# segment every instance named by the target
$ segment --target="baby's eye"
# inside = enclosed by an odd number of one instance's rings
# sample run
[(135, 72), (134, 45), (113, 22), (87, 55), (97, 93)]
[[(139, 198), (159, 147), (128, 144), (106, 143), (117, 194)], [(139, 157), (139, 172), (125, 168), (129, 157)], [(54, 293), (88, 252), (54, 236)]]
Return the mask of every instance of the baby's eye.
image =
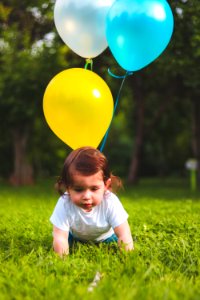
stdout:
[(83, 190), (83, 188), (74, 188), (74, 191), (77, 192), (82, 192)]
[(92, 191), (96, 191), (100, 188), (98, 187), (92, 187), (91, 189)]

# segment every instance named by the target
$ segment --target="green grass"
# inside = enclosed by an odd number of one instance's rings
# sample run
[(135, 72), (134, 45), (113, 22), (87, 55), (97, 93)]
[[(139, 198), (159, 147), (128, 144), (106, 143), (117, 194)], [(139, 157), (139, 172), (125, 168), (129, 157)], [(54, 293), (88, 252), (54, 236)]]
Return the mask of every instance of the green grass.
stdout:
[[(49, 299), (116, 299), (123, 300), (134, 299), (145, 300), (170, 299), (174, 300), (183, 299), (200, 300), (200, 294), (200, 200), (200, 193), (191, 193), (186, 183), (181, 181), (146, 181), (134, 188), (128, 188), (121, 192), (120, 198), (129, 214), (129, 221), (135, 243), (135, 251), (130, 253), (121, 253), (117, 248), (104, 245), (98, 246), (84, 245), (77, 245), (70, 255), (63, 260), (58, 257), (52, 250), (52, 230), (49, 218), (57, 200), (58, 196), (53, 190), (53, 182), (41, 183), (33, 187), (14, 188), (1, 184), (0, 193), (0, 299)], [(87, 291), (89, 285), (92, 281), (97, 271), (101, 273), (102, 277), (97, 287), (91, 292)]]

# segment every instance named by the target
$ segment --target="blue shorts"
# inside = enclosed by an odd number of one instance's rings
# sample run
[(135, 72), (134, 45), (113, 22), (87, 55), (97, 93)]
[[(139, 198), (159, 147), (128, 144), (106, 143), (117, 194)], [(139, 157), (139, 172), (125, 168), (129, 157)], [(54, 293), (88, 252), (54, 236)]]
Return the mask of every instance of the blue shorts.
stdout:
[[(95, 244), (104, 243), (108, 244), (113, 242), (117, 242), (118, 241), (118, 237), (114, 234), (112, 234), (112, 235), (104, 240), (102, 240), (98, 242), (94, 242)], [(77, 238), (74, 237), (70, 231), (69, 233), (68, 242), (70, 247), (72, 246), (74, 242), (87, 243), (87, 241), (82, 241)], [(90, 242), (89, 240), (88, 242)]]

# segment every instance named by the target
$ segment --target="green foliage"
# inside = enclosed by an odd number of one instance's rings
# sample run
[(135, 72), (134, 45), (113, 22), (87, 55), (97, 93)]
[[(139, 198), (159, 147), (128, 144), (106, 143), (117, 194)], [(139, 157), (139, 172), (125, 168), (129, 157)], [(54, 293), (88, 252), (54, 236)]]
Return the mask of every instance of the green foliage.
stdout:
[[(57, 199), (57, 194), (52, 190), (53, 183), (42, 182), (35, 187), (17, 188), (11, 188), (2, 184), (0, 199), (1, 222), (0, 229), (1, 236), (0, 257), (1, 270), (0, 279), (0, 298), (4, 300), (11, 299), (55, 299), (59, 298), (74, 299), (136, 299), (145, 300), (158, 299), (177, 300), (181, 299), (190, 300), (197, 300), (200, 296), (199, 286), (200, 282), (200, 259), (199, 255), (200, 241), (199, 229), (200, 197), (199, 193), (191, 194), (185, 182), (175, 181), (144, 181), (134, 189), (130, 188), (121, 193), (120, 198), (129, 214), (129, 220), (135, 243), (135, 250), (131, 253), (122, 253), (115, 247), (104, 245), (96, 246), (78, 244), (64, 260), (60, 259), (52, 250), (52, 226), (48, 221)], [(87, 290), (98, 270), (103, 276), (95, 289), (90, 294)]]
[[(1, 176), (8, 177), (13, 169), (13, 131), (17, 130), (23, 135), (24, 132), (28, 132), (29, 139), (27, 149), (28, 153), (27, 157), (33, 166), (36, 173), (42, 176), (50, 173), (58, 175), (58, 172), (66, 154), (66, 150), (61, 142), (51, 131), (47, 125), (43, 114), (42, 105), (43, 95), (46, 87), (50, 80), (59, 72), (68, 67), (70, 59), (69, 49), (61, 43), (54, 33), (55, 27), (52, 21), (53, 15), (53, 4), (50, 0), (45, 5), (42, 0), (32, 3), (25, 1), (20, 2), (20, 6), (17, 1), (7, 1), (1, 5), (0, 16), (0, 22), (3, 29), (0, 42), (0, 69), (1, 73), (0, 82), (0, 113), (1, 119), (0, 134), (1, 138), (0, 143), (0, 152), (3, 159), (1, 162)], [(65, 60), (68, 55), (69, 61)]]

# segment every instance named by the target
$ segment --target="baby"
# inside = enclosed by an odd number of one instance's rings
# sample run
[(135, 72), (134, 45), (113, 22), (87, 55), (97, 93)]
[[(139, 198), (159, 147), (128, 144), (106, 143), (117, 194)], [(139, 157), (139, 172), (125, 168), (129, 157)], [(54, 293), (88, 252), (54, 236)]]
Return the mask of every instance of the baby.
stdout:
[(95, 243), (102, 243), (117, 242), (120, 248), (122, 247), (128, 251), (134, 249), (130, 228), (127, 220), (128, 215), (117, 196), (112, 191), (121, 185), (121, 181), (109, 171), (108, 162), (105, 156), (97, 149), (90, 147), (82, 147), (71, 152), (65, 160), (61, 176), (57, 183), (57, 188), (61, 195), (56, 205), (50, 220), (53, 225), (53, 249), (61, 256), (69, 253), (69, 247), (75, 240), (82, 243), (91, 241)]

